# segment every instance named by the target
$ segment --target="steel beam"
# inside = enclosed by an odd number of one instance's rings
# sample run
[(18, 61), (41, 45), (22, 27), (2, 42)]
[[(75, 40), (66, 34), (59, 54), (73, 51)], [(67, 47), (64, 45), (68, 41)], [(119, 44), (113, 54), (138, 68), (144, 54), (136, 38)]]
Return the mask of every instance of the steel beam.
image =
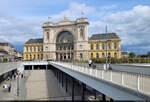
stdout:
[(106, 97), (103, 93), (102, 95), (102, 101), (105, 102), (106, 102)]
[(66, 93), (67, 91), (68, 86), (68, 82), (67, 73), (66, 75)]
[(62, 88), (63, 86), (63, 71), (62, 73)]
[(82, 101), (86, 100), (85, 99), (85, 87), (86, 89), (85, 85), (86, 86), (83, 82), (82, 85)]
[(72, 78), (72, 101), (74, 101), (74, 78)]

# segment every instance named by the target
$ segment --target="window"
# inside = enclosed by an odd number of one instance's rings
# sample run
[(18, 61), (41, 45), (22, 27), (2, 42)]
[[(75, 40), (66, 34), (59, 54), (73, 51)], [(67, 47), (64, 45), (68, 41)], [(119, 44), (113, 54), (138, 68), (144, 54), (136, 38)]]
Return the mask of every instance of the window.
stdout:
[(38, 47), (38, 51), (40, 51), (40, 47)]
[(66, 53), (64, 53), (64, 59), (66, 59)]
[(80, 53), (80, 59), (84, 58), (83, 57), (82, 53)]
[(70, 59), (70, 53), (68, 53), (68, 59)]
[(108, 52), (108, 58), (112, 57), (111, 56), (110, 52), (109, 54)]
[(80, 36), (83, 40), (84, 38), (84, 31), (83, 26), (80, 30)]
[(102, 52), (102, 58), (106, 57), (105, 56), (104, 52), (103, 54)]
[(96, 48), (98, 51), (99, 47), (99, 44), (96, 44)]
[(115, 51), (114, 56), (116, 59), (117, 57), (117, 53)]
[(93, 44), (91, 44), (91, 50), (93, 50)]
[(34, 52), (36, 52), (36, 47), (34, 47)]
[(30, 47), (30, 52), (32, 52), (32, 47)]
[(114, 49), (117, 49), (117, 44), (118, 43), (114, 42)]
[(99, 58), (99, 54), (97, 52), (96, 54), (96, 58), (98, 59)]
[(102, 48), (104, 51), (105, 47), (104, 42), (102, 45)]
[(91, 53), (91, 59), (93, 59), (93, 53)]
[(47, 39), (49, 39), (49, 32), (47, 32)]
[(108, 47), (108, 49), (111, 49), (111, 44), (109, 42)]

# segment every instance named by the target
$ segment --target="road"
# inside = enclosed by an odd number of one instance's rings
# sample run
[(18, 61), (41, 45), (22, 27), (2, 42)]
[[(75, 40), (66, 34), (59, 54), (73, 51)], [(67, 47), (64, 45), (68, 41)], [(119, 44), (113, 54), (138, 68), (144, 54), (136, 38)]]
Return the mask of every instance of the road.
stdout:
[[(121, 64), (111, 64), (111, 66), (112, 70), (124, 72), (134, 73), (137, 74), (146, 75), (150, 76), (150, 66), (137, 66), (133, 65)], [(73, 64), (81, 66), (85, 66), (88, 67), (88, 63), (73, 63)], [(96, 68), (99, 69), (103, 69), (103, 64), (96, 64)]]

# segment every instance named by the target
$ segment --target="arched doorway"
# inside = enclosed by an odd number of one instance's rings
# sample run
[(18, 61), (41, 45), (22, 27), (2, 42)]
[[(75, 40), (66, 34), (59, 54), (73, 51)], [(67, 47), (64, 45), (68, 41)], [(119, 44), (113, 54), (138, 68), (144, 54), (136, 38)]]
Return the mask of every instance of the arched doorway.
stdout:
[(73, 33), (71, 33), (67, 31), (62, 31), (64, 32), (60, 32), (57, 37), (56, 40), (56, 60), (68, 61), (73, 59), (73, 58), (74, 52), (73, 54), (74, 46), (74, 38), (72, 34)]

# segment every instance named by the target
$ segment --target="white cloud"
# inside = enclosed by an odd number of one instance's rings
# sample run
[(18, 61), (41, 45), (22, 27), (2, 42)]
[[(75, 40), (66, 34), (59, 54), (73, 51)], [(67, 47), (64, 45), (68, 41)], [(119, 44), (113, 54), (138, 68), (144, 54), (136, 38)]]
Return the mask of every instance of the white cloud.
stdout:
[(110, 9), (114, 9), (118, 7), (119, 6), (112, 4), (114, 5), (109, 5), (101, 6), (100, 9), (109, 10)]
[[(71, 19), (71, 20), (75, 20), (77, 18), (81, 17), (81, 11), (85, 12), (84, 16), (89, 18), (89, 24), (90, 22), (89, 29), (89, 35), (96, 33), (104, 33), (105, 31), (105, 26), (107, 23), (108, 27), (108, 32), (115, 32), (121, 37), (122, 41), (122, 45), (125, 46), (129, 45), (132, 46), (146, 44), (144, 43), (150, 44), (150, 39), (149, 41), (150, 35), (150, 10), (150, 6), (139, 5), (134, 7), (130, 10), (118, 11), (114, 13), (108, 13), (104, 10), (102, 11), (104, 12), (99, 11), (96, 7), (89, 6), (85, 4), (82, 4), (74, 2), (69, 4), (69, 8), (57, 14), (53, 15), (51, 15), (52, 19), (50, 19), (54, 22), (58, 21), (65, 15)], [(27, 20), (14, 18), (6, 15), (0, 12), (0, 41), (9, 41), (14, 44), (22, 43), (21, 44), (25, 43), (28, 39), (33, 38), (38, 38), (43, 36), (42, 29), (42, 25), (46, 20), (47, 22), (47, 18), (38, 18)], [(115, 5), (109, 5), (111, 6), (106, 6), (102, 7), (103, 9), (107, 9), (116, 8), (118, 7)]]

